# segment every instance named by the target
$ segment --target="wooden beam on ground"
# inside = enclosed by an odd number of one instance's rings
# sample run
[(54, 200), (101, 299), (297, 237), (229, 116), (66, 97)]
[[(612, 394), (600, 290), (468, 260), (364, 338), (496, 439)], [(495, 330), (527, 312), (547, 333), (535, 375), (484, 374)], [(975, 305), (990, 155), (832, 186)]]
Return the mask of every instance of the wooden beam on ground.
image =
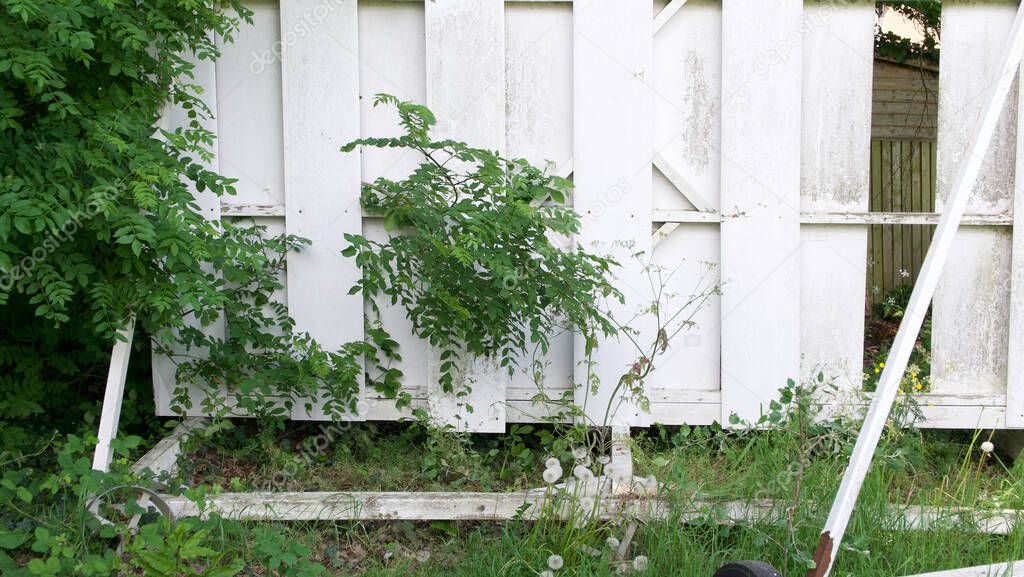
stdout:
[[(461, 520), (476, 521), (500, 521), (518, 518), (531, 520), (544, 502), (546, 493), (543, 488), (522, 492), (498, 493), (435, 492), (270, 492), (224, 493), (207, 497), (207, 506), (202, 513), (194, 503), (182, 496), (161, 495), (176, 518), (216, 513), (226, 518), (242, 520), (319, 521)], [(696, 501), (681, 507), (666, 499), (644, 498), (635, 495), (599, 496), (601, 519), (632, 517), (650, 519), (678, 519), (681, 523), (707, 519), (720, 524), (743, 522), (773, 523), (785, 519), (788, 502), (764, 500), (718, 502)], [(1024, 516), (1024, 511), (893, 506), (885, 519), (879, 522), (883, 530), (933, 530), (943, 528), (1001, 535), (1009, 534)]]
[(1011, 563), (1001, 563), (964, 568), (953, 569), (949, 570), (911, 575), (905, 577), (1000, 577), (1006, 575), (1024, 575), (1024, 560)]
[(167, 436), (162, 439), (132, 466), (132, 471), (137, 474), (147, 470), (157, 476), (165, 473), (169, 475), (175, 475), (178, 469), (177, 464), (178, 458), (181, 452), (181, 445), (191, 432), (195, 431), (206, 423), (206, 418), (191, 417), (185, 419)]

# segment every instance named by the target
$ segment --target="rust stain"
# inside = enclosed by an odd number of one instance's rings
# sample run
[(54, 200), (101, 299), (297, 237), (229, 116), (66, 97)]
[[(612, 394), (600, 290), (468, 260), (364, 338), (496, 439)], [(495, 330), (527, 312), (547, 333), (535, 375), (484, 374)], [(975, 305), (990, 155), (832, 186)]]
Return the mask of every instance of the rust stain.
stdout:
[(818, 545), (813, 556), (815, 567), (808, 570), (807, 577), (822, 577), (827, 570), (831, 562), (831, 555), (833, 547), (833, 540), (829, 532), (827, 531), (821, 534)]

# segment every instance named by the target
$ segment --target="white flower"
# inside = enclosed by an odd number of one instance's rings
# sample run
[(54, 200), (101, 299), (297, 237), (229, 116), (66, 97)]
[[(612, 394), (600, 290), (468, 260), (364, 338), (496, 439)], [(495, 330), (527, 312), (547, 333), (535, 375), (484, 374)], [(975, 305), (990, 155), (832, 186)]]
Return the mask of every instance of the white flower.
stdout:
[(545, 467), (549, 469), (558, 468), (560, 467), (560, 461), (554, 457), (549, 457), (545, 462)]
[(562, 568), (564, 564), (564, 560), (561, 556), (556, 554), (553, 554), (548, 557), (547, 562), (548, 566), (551, 570), (556, 571)]
[(571, 451), (574, 458), (578, 460), (581, 460), (588, 456), (588, 451), (586, 447), (580, 446), (576, 446), (578, 447), (573, 447)]
[(573, 472), (574, 477), (582, 481), (590, 480), (594, 476), (592, 472), (589, 468), (581, 464), (574, 467)]
[(994, 445), (991, 441), (986, 441), (981, 443), (980, 448), (985, 453), (991, 453), (994, 449)]
[(602, 555), (602, 552), (598, 549), (591, 547), (587, 545), (582, 545), (581, 548), (583, 552), (589, 556), (594, 557), (598, 557)]
[(648, 565), (648, 557), (641, 555), (639, 555), (633, 559), (633, 567), (636, 571), (640, 572), (645, 571)]
[(563, 472), (559, 466), (546, 468), (543, 474), (544, 481), (548, 484), (553, 484), (558, 481), (561, 477)]
[(613, 537), (608, 537), (606, 541), (607, 545), (612, 549), (616, 549), (620, 546), (620, 542), (617, 538)]

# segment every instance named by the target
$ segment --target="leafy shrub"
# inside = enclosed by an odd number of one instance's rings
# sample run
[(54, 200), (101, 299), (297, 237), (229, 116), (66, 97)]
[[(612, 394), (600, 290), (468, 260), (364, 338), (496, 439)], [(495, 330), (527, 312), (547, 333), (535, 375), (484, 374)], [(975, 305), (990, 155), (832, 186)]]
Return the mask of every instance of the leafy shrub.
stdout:
[(433, 140), (429, 133), (436, 120), (428, 108), (387, 95), (378, 95), (374, 105), (395, 105), (405, 134), (394, 138), (363, 138), (348, 144), (342, 150), (350, 153), (358, 146), (404, 149), (416, 153), (425, 160), (403, 180), (379, 179), (363, 187), (361, 202), (364, 214), (381, 216), (390, 235), (383, 243), (347, 233), (345, 255), (355, 257), (364, 275), (351, 292), (362, 292), (372, 306), (368, 332), (380, 351), (378, 387), (390, 394), (396, 394), (400, 373), (384, 365), (398, 354), (379, 319), (381, 304), (402, 305), (416, 334), (440, 350), (440, 382), (445, 391), (456, 391), (459, 362), (465, 354), (495, 358), (510, 371), (531, 345), (546, 353), (551, 335), (571, 328), (582, 332), (591, 343), (598, 332), (609, 334), (616, 330), (595, 303), (595, 296), (620, 296), (605, 278), (615, 262), (580, 250), (558, 248), (552, 237), (571, 237), (579, 231), (579, 215), (562, 205), (572, 185), (560, 177), (548, 175), (521, 159), (509, 160), (491, 151), (450, 140)]

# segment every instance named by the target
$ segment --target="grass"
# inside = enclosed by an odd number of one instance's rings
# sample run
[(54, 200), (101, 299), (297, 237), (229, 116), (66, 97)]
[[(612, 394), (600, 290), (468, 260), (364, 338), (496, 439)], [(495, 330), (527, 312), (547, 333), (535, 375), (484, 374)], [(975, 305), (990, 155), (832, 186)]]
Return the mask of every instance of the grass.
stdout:
[[(630, 554), (649, 558), (648, 575), (711, 575), (716, 567), (736, 559), (763, 559), (781, 569), (784, 575), (803, 575), (856, 436), (855, 422), (816, 423), (789, 415), (770, 430), (741, 432), (712, 427), (654, 428), (633, 437), (635, 473), (658, 478), (663, 496), (681, 511), (700, 501), (776, 499), (782, 512), (777, 523), (721, 524), (713, 507), (705, 508), (701, 520), (684, 524), (672, 519), (646, 522), (637, 532)], [(415, 424), (352, 424), (332, 445), (314, 453), (298, 451), (318, 431), (312, 424), (262, 437), (250, 424), (192, 445), (182, 464), (210, 461), (232, 464), (232, 469), (204, 477), (193, 467), (191, 477), (241, 491), (267, 484), (271, 471), (296, 458), (306, 464), (276, 490), (512, 490), (540, 486), (544, 459), (553, 454), (571, 464), (567, 438), (552, 427), (518, 426), (511, 435), (456, 436)], [(965, 527), (940, 531), (904, 531), (888, 509), (890, 504), (1024, 509), (1024, 462), (1010, 464), (978, 448), (987, 437), (982, 432), (926, 431), (888, 428), (865, 483), (833, 574), (839, 576), (889, 576), (1024, 559), (1024, 529), (1005, 536), (978, 534)], [(310, 558), (326, 566), (329, 574), (394, 575), (539, 575), (552, 552), (565, 556), (567, 566), (554, 574), (614, 575), (617, 564), (604, 540), (622, 535), (623, 527), (612, 523), (573, 530), (572, 524), (547, 520), (539, 522), (475, 523), (297, 523), (280, 526), (290, 540), (308, 547)], [(580, 553), (585, 546), (602, 552), (598, 557)], [(245, 551), (245, 542), (228, 545)]]

